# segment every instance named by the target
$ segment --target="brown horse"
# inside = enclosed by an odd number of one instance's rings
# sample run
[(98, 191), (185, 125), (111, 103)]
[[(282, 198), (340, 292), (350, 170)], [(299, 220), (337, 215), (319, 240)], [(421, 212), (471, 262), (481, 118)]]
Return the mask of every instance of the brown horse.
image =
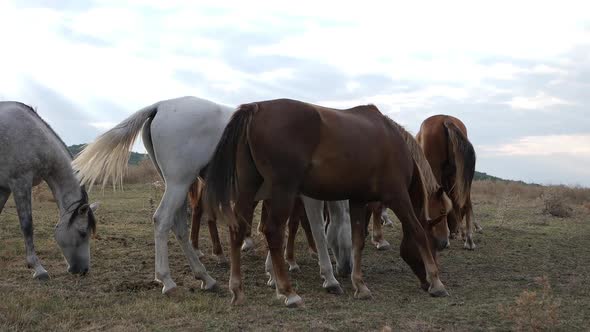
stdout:
[(390, 246), (389, 242), (385, 240), (383, 236), (382, 223), (386, 223), (391, 222), (385, 213), (386, 209), (384, 205), (380, 202), (372, 202), (367, 205), (366, 224), (367, 228), (366, 232), (368, 232), (368, 226), (372, 217), (373, 224), (371, 240), (373, 244), (379, 250), (388, 250)]
[[(268, 218), (264, 218), (262, 229), (267, 241), (277, 282), (277, 295), (285, 300), (286, 306), (299, 306), (303, 301), (294, 291), (288, 278), (282, 253), (285, 224), (299, 193), (321, 200), (338, 200), (349, 199), (352, 231), (353, 253), (352, 282), (357, 299), (370, 297), (370, 292), (362, 279), (361, 256), (364, 245), (366, 203), (380, 200), (396, 214), (402, 225), (404, 235), (401, 245), (401, 255), (421, 281), (421, 285), (433, 296), (449, 295), (439, 277), (438, 267), (432, 252), (433, 240), (432, 225), (442, 220), (450, 203), (442, 189), (429, 197), (423, 171), (429, 167), (421, 149), (410, 134), (390, 119), (382, 115), (374, 105), (360, 106), (346, 110), (336, 110), (288, 99), (280, 99), (241, 105), (226, 127), (213, 157), (207, 174), (206, 199), (212, 211), (228, 218), (231, 242), (231, 267), (229, 288), (233, 295), (232, 304), (239, 304), (245, 300), (241, 274), (240, 248), (247, 226), (245, 215), (255, 200), (269, 200)], [(442, 215), (430, 221), (428, 207), (437, 204)]]
[(450, 195), (453, 205), (453, 210), (448, 217), (448, 224), (452, 234), (456, 234), (462, 227), (462, 219), (466, 219), (465, 241), (464, 248), (472, 250), (476, 247), (473, 241), (473, 209), (470, 194), (475, 170), (476, 156), (474, 149), (467, 137), (467, 131), (465, 125), (457, 118), (446, 115), (436, 115), (424, 120), (416, 139), (420, 144), (437, 180)]

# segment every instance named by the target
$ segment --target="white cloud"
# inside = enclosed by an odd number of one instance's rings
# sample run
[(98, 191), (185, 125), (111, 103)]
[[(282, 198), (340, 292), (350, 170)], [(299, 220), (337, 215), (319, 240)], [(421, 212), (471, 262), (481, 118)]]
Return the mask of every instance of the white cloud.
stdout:
[(548, 156), (558, 154), (566, 154), (576, 156), (583, 156), (590, 157), (590, 134), (580, 134), (576, 135), (558, 135), (536, 136), (527, 136), (510, 143), (498, 145), (479, 145), (477, 149), (486, 155), (497, 156)]
[(538, 92), (535, 96), (529, 97), (513, 97), (507, 104), (511, 106), (513, 109), (530, 110), (541, 110), (550, 108), (561, 105), (571, 105), (572, 103), (564, 100), (557, 97), (551, 96), (543, 92)]

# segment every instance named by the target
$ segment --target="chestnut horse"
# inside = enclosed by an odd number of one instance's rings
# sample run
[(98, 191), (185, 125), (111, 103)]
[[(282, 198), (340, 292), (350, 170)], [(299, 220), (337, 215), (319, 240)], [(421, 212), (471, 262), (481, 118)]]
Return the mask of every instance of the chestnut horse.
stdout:
[[(262, 231), (266, 237), (276, 278), (277, 295), (284, 299), (286, 306), (297, 306), (304, 303), (291, 286), (282, 255), (285, 224), (292, 210), (295, 199), (300, 193), (319, 200), (338, 200), (349, 199), (353, 249), (353, 266), (351, 278), (356, 298), (367, 298), (372, 295), (362, 279), (361, 256), (364, 245), (366, 203), (379, 200), (394, 212), (402, 223), (403, 237), (400, 250), (402, 258), (408, 263), (421, 282), (421, 286), (433, 296), (449, 295), (439, 277), (438, 267), (433, 255), (432, 226), (441, 221), (450, 205), (449, 199), (441, 189), (429, 197), (424, 172), (430, 172), (428, 163), (414, 138), (400, 126), (382, 114), (374, 105), (360, 106), (346, 110), (337, 110), (288, 99), (281, 99), (241, 105), (233, 115), (224, 132), (209, 165), (206, 180), (206, 201), (212, 211), (227, 219), (231, 236), (231, 266), (229, 288), (232, 293), (232, 304), (244, 303), (245, 298), (241, 274), (240, 248), (247, 228), (246, 216), (254, 201), (268, 200), (268, 218), (263, 218)], [(429, 208), (436, 205), (441, 213), (436, 219), (430, 221)]]
[(476, 247), (473, 241), (473, 209), (470, 194), (475, 171), (476, 155), (473, 147), (467, 137), (467, 131), (465, 125), (457, 118), (446, 115), (434, 115), (423, 122), (417, 135), (417, 140), (421, 146), (430, 164), (436, 179), (449, 194), (453, 203), (453, 210), (448, 217), (448, 224), (452, 234), (456, 234), (462, 227), (462, 221), (465, 217), (466, 224), (464, 248), (472, 250)]

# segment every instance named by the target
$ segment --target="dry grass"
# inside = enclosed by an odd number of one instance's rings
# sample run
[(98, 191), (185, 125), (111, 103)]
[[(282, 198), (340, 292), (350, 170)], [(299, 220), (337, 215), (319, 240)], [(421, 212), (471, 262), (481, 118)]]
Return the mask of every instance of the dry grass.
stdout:
[(558, 312), (560, 304), (558, 299), (555, 298), (548, 279), (545, 275), (544, 277), (536, 278), (535, 283), (542, 288), (538, 291), (524, 290), (516, 300), (514, 304), (506, 306), (502, 305), (499, 306), (499, 311), (503, 317), (513, 322), (515, 331), (551, 331), (556, 329), (559, 323)]
[(124, 178), (124, 184), (140, 184), (153, 183), (160, 180), (160, 177), (158, 173), (150, 159), (146, 159), (141, 161), (138, 165), (134, 165), (130, 166)]
[[(538, 276), (546, 275), (551, 285), (551, 296), (561, 304), (555, 308), (556, 320), (554, 330), (583, 331), (590, 325), (590, 265), (586, 263), (590, 254), (590, 224), (586, 213), (575, 213), (572, 217), (555, 222), (555, 218), (541, 213), (544, 203), (540, 196), (529, 199), (528, 188), (505, 187), (485, 188), (482, 183), (475, 183), (473, 195), (476, 217), (485, 229), (474, 237), (478, 247), (475, 251), (462, 250), (462, 241), (453, 240), (450, 249), (441, 253), (441, 278), (452, 296), (445, 299), (432, 298), (420, 290), (417, 280), (396, 250), (378, 251), (368, 243), (363, 256), (363, 268), (366, 281), (374, 299), (366, 301), (354, 300), (350, 278), (339, 278), (346, 293), (341, 296), (327, 295), (322, 289), (316, 261), (307, 254), (303, 235), (299, 236), (296, 246), (296, 257), (302, 270), (291, 275), (294, 286), (305, 301), (306, 307), (295, 310), (285, 309), (265, 283), (264, 262), (266, 254), (263, 238), (255, 234), (256, 250), (242, 256), (246, 304), (236, 308), (229, 307), (228, 264), (218, 264), (212, 256), (203, 257), (203, 262), (220, 286), (219, 292), (207, 293), (199, 290), (200, 283), (194, 279), (178, 245), (171, 234), (169, 248), (171, 273), (180, 288), (174, 297), (161, 296), (160, 286), (154, 282), (153, 206), (157, 204), (161, 192), (151, 184), (128, 185), (123, 192), (93, 190), (91, 199), (103, 202), (97, 214), (99, 225), (97, 237), (92, 240), (92, 271), (84, 278), (69, 275), (52, 235), (57, 216), (55, 203), (44, 201), (34, 204), (35, 233), (37, 253), (52, 277), (46, 284), (35, 281), (25, 263), (24, 245), (13, 201), (9, 201), (0, 218), (0, 331), (95, 330), (133, 331), (238, 330), (270, 331), (299, 330), (329, 331), (350, 330), (380, 330), (388, 327), (395, 331), (452, 331), (511, 330), (516, 328), (515, 320), (499, 312), (498, 307), (512, 308), (521, 294), (527, 294), (520, 302), (533, 305), (543, 298), (543, 292), (535, 281)], [(397, 224), (384, 228), (385, 236), (394, 249), (401, 241), (401, 226)], [(207, 232), (201, 231), (202, 252), (212, 251)], [(222, 242), (227, 255), (227, 234), (225, 226), (220, 226)], [(525, 192), (516, 199), (518, 190)]]

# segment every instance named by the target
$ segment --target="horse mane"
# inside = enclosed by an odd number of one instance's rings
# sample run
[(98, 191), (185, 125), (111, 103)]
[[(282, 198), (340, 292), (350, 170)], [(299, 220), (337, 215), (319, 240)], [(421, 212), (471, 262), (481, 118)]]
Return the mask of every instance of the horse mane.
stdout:
[(449, 150), (449, 159), (455, 164), (454, 171), (454, 183), (450, 191), (454, 201), (458, 203), (461, 207), (464, 205), (469, 195), (475, 171), (476, 155), (473, 146), (468, 139), (454, 123), (447, 120), (444, 124), (449, 142), (451, 146)]
[(440, 187), (433, 173), (430, 165), (424, 154), (422, 149), (412, 134), (408, 132), (405, 128), (394, 121), (390, 118), (384, 115), (390, 125), (399, 132), (406, 143), (411, 154), (420, 171), (426, 192), (430, 195), (438, 191)]

